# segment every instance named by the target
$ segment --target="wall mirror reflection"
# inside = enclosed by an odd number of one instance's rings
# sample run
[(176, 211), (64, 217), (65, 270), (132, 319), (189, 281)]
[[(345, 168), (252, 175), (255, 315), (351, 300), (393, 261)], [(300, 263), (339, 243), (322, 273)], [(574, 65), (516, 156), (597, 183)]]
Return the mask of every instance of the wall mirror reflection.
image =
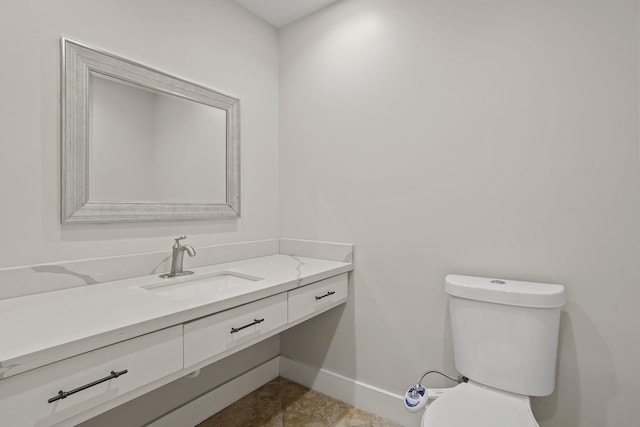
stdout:
[(239, 100), (229, 96), (96, 49), (62, 38), (63, 77), (62, 116), (62, 222), (103, 222), (231, 218), (239, 216)]

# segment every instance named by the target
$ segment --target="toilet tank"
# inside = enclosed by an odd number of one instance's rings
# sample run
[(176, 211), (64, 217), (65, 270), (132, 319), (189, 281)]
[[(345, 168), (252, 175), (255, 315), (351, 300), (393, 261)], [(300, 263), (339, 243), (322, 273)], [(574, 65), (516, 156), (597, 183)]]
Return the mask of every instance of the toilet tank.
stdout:
[(449, 297), (451, 325), (456, 369), (463, 375), (475, 381), (498, 389), (529, 396), (546, 396), (554, 391), (560, 315), (561, 308), (566, 302), (564, 287), (560, 285), (455, 275), (447, 275), (445, 289)]

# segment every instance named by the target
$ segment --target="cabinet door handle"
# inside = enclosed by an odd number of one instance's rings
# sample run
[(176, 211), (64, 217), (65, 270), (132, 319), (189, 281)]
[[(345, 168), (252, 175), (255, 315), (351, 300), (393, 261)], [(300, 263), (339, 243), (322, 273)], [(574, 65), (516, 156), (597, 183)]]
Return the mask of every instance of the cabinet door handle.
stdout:
[(315, 296), (316, 301), (317, 300), (320, 300), (327, 297), (335, 294), (337, 292), (333, 291), (330, 291), (325, 294), (321, 296)]
[(261, 323), (266, 319), (263, 318), (261, 319), (254, 319), (254, 321), (253, 322), (248, 324), (241, 327), (235, 328), (232, 327), (230, 333), (236, 333), (251, 326)]
[(119, 372), (111, 371), (111, 374), (108, 376), (90, 383), (69, 391), (67, 392), (60, 390), (57, 395), (49, 399), (48, 398), (48, 403), (52, 403), (58, 400), (64, 399), (69, 396), (92, 387), (107, 381), (117, 378), (122, 375), (128, 373), (128, 370), (124, 370)]

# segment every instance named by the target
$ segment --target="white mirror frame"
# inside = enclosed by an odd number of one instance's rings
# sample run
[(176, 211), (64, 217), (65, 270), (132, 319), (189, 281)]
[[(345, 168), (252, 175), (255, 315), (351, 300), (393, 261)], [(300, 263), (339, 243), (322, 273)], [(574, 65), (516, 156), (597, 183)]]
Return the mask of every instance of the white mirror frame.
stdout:
[[(102, 51), (62, 37), (61, 67), (61, 223), (86, 223), (152, 221), (195, 220), (220, 218), (231, 219), (240, 217), (240, 133), (239, 100), (235, 98), (103, 51)], [(227, 114), (226, 145), (226, 203), (216, 204), (193, 204), (141, 202), (118, 202), (90, 201), (89, 191), (89, 72), (95, 72), (145, 87), (225, 110)]]

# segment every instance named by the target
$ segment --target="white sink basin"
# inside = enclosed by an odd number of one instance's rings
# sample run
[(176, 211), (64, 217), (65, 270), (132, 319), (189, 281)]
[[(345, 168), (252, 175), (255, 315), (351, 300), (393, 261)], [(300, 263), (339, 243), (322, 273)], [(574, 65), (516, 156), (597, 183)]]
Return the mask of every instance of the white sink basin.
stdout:
[(261, 278), (229, 271), (223, 271), (207, 274), (182, 276), (164, 279), (163, 281), (143, 286), (142, 288), (157, 294), (181, 300), (188, 299), (199, 299), (203, 298), (208, 299), (212, 296), (239, 286), (245, 285), (252, 282), (264, 280)]

